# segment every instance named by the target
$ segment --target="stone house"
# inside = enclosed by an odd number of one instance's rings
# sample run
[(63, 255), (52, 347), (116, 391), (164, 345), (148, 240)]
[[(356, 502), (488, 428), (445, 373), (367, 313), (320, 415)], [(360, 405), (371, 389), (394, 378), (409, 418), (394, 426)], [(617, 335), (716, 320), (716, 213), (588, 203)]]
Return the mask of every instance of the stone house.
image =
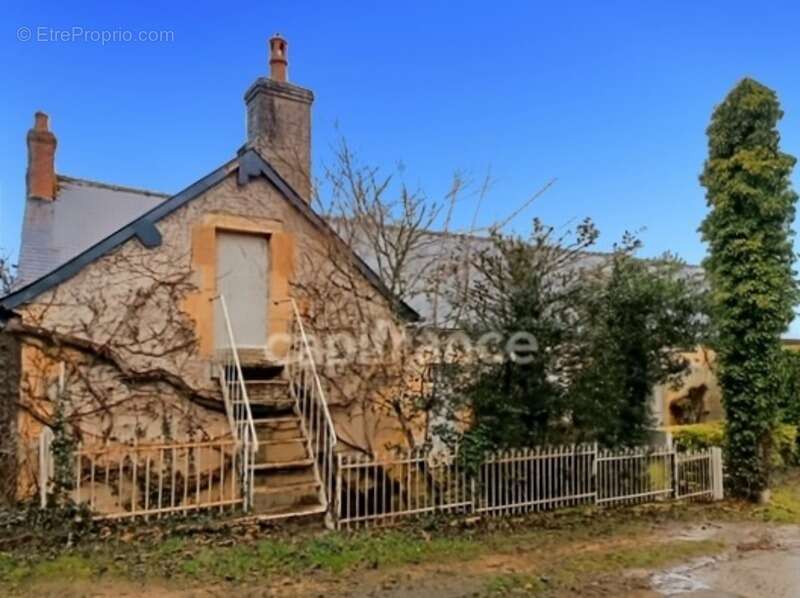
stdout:
[[(288, 81), (287, 41), (277, 35), (270, 40), (270, 76), (257, 79), (245, 93), (247, 139), (232, 159), (173, 195), (71, 177), (55, 172), (57, 140), (44, 113), (38, 112), (28, 138), (27, 194), (18, 277), (13, 291), (0, 300), (0, 469), (7, 496), (26, 498), (49, 490), (42, 474), (42, 441), (62, 413), (79, 444), (75, 484), (90, 493), (93, 508), (111, 513), (148, 510), (152, 470), (158, 469), (158, 507), (162, 506), (165, 466), (170, 489), (182, 488), (185, 496), (169, 499), (173, 510), (199, 505), (200, 484), (224, 504), (240, 501), (265, 518), (323, 512), (343, 489), (333, 487), (332, 456), (345, 452), (372, 456), (428, 441), (429, 415), (418, 408), (428, 386), (422, 366), (403, 341), (405, 330), (424, 321), (437, 325), (448, 308), (446, 295), (431, 303), (421, 290), (407, 303), (394, 296), (371, 266), (370, 247), (342, 237), (311, 205), (311, 92)], [(486, 247), (487, 238), (426, 232), (409, 264), (412, 269), (465, 249)], [(656, 388), (654, 407), (659, 425), (670, 424), (670, 405), (695, 387), (713, 386), (703, 352), (692, 355), (693, 373), (681, 389)], [(602, 264), (607, 255), (586, 253), (581, 264), (588, 268)], [(135, 448), (135, 459), (107, 456), (110, 448)], [(223, 493), (224, 479), (236, 479), (235, 493)], [(186, 487), (197, 487), (193, 500)], [(176, 472), (175, 460), (186, 464)]]
[[(12, 292), (0, 300), (2, 378), (0, 388), (7, 493), (25, 497), (45, 491), (37, 460), (37, 442), (62, 414), (82, 452), (109, 447), (150, 446), (172, 460), (186, 457), (183, 490), (191, 483), (223, 486), (223, 463), (239, 480), (234, 495), (265, 517), (324, 511), (332, 495), (330, 466), (335, 452), (350, 451), (372, 454), (418, 441), (420, 429), (396, 397), (413, 401), (413, 389), (420, 388), (418, 371), (385, 341), (402, 335), (405, 328), (420, 319), (415, 309), (393, 296), (368, 264), (352, 251), (311, 205), (311, 124), (312, 92), (287, 81), (287, 41), (278, 35), (270, 39), (270, 76), (257, 79), (245, 93), (247, 141), (231, 159), (173, 196), (65, 176), (55, 171), (56, 139), (45, 114), (38, 111), (28, 137), (27, 193), (18, 280)], [(124, 501), (122, 474), (130, 460), (113, 465), (80, 452), (75, 483), (91, 487), (92, 503), (98, 510), (128, 510), (149, 500), (150, 482)], [(320, 347), (336, 351), (345, 337), (359, 342), (359, 359), (318, 360)], [(205, 443), (206, 456), (190, 453), (196, 443)], [(128, 484), (141, 485), (135, 463)], [(147, 457), (147, 476), (156, 462)], [(164, 481), (159, 473), (159, 507)]]

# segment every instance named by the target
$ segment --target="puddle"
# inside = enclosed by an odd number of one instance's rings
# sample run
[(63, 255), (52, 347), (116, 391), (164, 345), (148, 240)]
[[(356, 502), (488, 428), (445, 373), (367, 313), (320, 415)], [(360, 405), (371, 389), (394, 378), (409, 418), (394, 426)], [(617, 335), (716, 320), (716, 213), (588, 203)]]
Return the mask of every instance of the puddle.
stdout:
[(717, 564), (722, 559), (711, 557), (701, 557), (690, 562), (653, 575), (651, 579), (651, 588), (656, 591), (666, 596), (670, 596), (712, 589), (706, 583), (696, 578), (694, 574), (699, 570)]
[(748, 538), (749, 542), (740, 542), (734, 551), (718, 557), (703, 557), (652, 575), (650, 579), (651, 589), (664, 596), (695, 598), (764, 598), (798, 598), (800, 585), (800, 535), (797, 527), (780, 530), (766, 542), (763, 538)]

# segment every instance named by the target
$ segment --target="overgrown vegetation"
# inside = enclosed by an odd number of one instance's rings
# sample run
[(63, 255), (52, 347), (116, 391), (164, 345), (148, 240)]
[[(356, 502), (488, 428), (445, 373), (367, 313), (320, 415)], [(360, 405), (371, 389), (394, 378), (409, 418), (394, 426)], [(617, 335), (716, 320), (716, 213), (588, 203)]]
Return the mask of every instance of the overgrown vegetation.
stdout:
[(599, 256), (588, 252), (598, 235), (591, 221), (584, 222), (573, 236), (556, 236), (553, 229), (535, 221), (531, 237), (524, 239), (493, 233), (491, 246), (474, 254), (469, 263), (475, 273), (461, 302), (461, 326), (473, 339), (494, 338), (489, 359), (464, 359), (449, 368), (452, 380), (450, 393), (459, 410), (470, 412), (474, 418), (464, 446), (482, 449), (516, 447), (547, 443), (597, 441), (608, 447), (642, 445), (652, 424), (649, 400), (654, 385), (678, 381), (688, 366), (678, 349), (696, 346), (704, 332), (704, 296), (698, 279), (688, 274), (684, 263), (669, 255), (656, 260), (639, 260), (635, 255), (641, 244), (628, 235), (611, 255)]
[(71, 509), (69, 494), (74, 485), (75, 477), (75, 460), (74, 453), (76, 444), (66, 413), (68, 402), (62, 378), (63, 372), (59, 379), (54, 405), (53, 419), (51, 428), (53, 436), (50, 448), (53, 461), (53, 476), (51, 487), (46, 489), (48, 506), (55, 509), (66, 508)]
[(782, 365), (782, 378), (783, 386), (780, 398), (780, 421), (784, 423), (800, 427), (800, 353), (792, 350), (784, 350), (782, 354), (781, 367)]
[[(726, 426), (724, 422), (707, 423), (673, 426), (668, 429), (671, 433), (675, 444), (679, 450), (701, 450), (716, 446), (724, 446), (726, 442)], [(800, 448), (798, 444), (798, 429), (796, 425), (783, 423), (777, 425), (772, 431), (770, 462), (774, 468), (781, 469), (791, 466), (797, 465), (800, 458)]]
[[(535, 220), (530, 238), (524, 239), (493, 232), (490, 246), (474, 253), (469, 264), (474, 273), (462, 297), (460, 293), (450, 300), (460, 310), (459, 325), (473, 339), (492, 338), (496, 341), (486, 345), (487, 355), (478, 355), (457, 361), (448, 371), (454, 388), (451, 394), (459, 410), (466, 409), (474, 418), (470, 444), (483, 439), (490, 446), (526, 446), (557, 441), (569, 432), (563, 426), (571, 411), (568, 381), (577, 365), (579, 315), (576, 308), (585, 289), (582, 283), (580, 263), (583, 254), (597, 239), (597, 231), (590, 221), (582, 223), (573, 238), (558, 237), (552, 229)], [(508, 341), (517, 338), (521, 341), (509, 346)]]
[[(409, 565), (456, 562), (461, 566), (489, 554), (517, 554), (521, 551), (530, 552), (534, 560), (540, 560), (545, 571), (559, 560), (599, 536), (612, 543), (616, 539), (647, 538), (655, 524), (704, 516), (704, 510), (687, 505), (669, 505), (620, 510), (581, 509), (521, 518), (511, 521), (493, 520), (456, 526), (432, 519), (397, 529), (324, 534), (290, 531), (260, 534), (258, 524), (208, 527), (199, 521), (194, 524), (105, 528), (101, 526), (88, 527), (84, 535), (71, 537), (69, 546), (48, 544), (45, 537), (6, 548), (0, 555), (0, 590), (9, 593), (38, 584), (54, 584), (59, 587), (69, 581), (142, 581), (164, 585), (179, 583), (184, 589), (187, 585), (258, 582), (301, 583), (313, 574), (321, 581), (360, 570), (387, 569)], [(613, 550), (599, 546), (595, 557), (622, 570), (634, 556), (623, 558)], [(642, 549), (638, 560), (646, 559), (650, 550)]]
[[(169, 588), (215, 587), (222, 589), (232, 583), (243, 589), (268, 583), (290, 595), (323, 592), (360, 572), (362, 582), (372, 570), (387, 572), (375, 582), (383, 584), (404, 567), (435, 565), (468, 576), (467, 587), (492, 594), (556, 590), (581, 591), (594, 581), (632, 569), (656, 568), (705, 554), (715, 554), (727, 548), (716, 539), (683, 541), (667, 532), (672, 524), (717, 521), (800, 523), (800, 478), (795, 470), (779, 480), (772, 505), (757, 508), (745, 502), (652, 504), (616, 509), (578, 508), (508, 519), (488, 519), (481, 521), (426, 518), (397, 529), (320, 534), (315, 530), (268, 530), (253, 522), (218, 522), (212, 518), (180, 519), (147, 524), (85, 522), (80, 533), (64, 534), (66, 529), (56, 525), (54, 534), (34, 532), (42, 526), (16, 525), (18, 532), (39, 534), (18, 536), (16, 543), (5, 542), (0, 552), (0, 594), (33, 593), (39, 588), (56, 588), (60, 595), (68, 595), (73, 586), (77, 595), (91, 587), (93, 594), (118, 582)], [(498, 560), (515, 564), (516, 572), (496, 572)], [(478, 568), (485, 558), (495, 566)]]
[(758, 518), (769, 523), (792, 524), (800, 524), (800, 472), (795, 470), (780, 474), (782, 478), (774, 486), (772, 498), (769, 504), (755, 509), (753, 514)]
[(655, 386), (679, 382), (689, 365), (677, 350), (697, 346), (705, 333), (705, 296), (700, 287), (700, 282), (683, 262), (670, 255), (647, 261), (635, 258), (634, 253), (640, 245), (636, 240), (630, 238), (611, 255), (610, 265), (596, 273), (588, 287), (585, 301), (581, 308), (584, 313), (581, 366), (572, 384), (571, 392), (574, 396), (574, 425), (607, 446), (640, 446), (647, 443), (649, 432), (654, 426), (649, 398)]
[(710, 211), (700, 229), (710, 251), (704, 263), (710, 285), (719, 377), (728, 423), (727, 446), (730, 489), (738, 496), (756, 499), (769, 487), (773, 431), (780, 418), (779, 406), (782, 387), (780, 337), (793, 319), (798, 292), (793, 269), (792, 227), (797, 196), (791, 188), (790, 177), (796, 158), (780, 151), (777, 124), (783, 115), (775, 92), (751, 79), (743, 79), (715, 110), (707, 130), (709, 154), (701, 177)]

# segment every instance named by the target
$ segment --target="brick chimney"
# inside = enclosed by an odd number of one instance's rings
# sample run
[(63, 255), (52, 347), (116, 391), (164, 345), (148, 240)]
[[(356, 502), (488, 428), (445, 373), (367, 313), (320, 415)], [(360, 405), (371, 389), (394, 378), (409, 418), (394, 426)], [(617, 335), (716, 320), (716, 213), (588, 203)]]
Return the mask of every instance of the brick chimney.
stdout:
[(288, 82), (288, 42), (277, 33), (269, 41), (269, 60), (270, 78), (260, 77), (250, 87), (244, 95), (247, 111), (247, 146), (256, 148), (262, 155), (306, 202), (311, 200), (311, 107), (314, 97), (311, 91)]
[(48, 115), (38, 110), (35, 114), (34, 127), (27, 133), (28, 163), (26, 177), (27, 197), (50, 201), (55, 200), (57, 187), (54, 160), (57, 141), (54, 135), (48, 128)]

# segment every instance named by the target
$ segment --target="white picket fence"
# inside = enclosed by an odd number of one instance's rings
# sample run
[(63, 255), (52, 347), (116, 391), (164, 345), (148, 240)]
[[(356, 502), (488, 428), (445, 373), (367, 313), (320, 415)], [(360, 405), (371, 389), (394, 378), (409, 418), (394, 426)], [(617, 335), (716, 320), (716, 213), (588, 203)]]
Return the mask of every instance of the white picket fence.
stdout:
[(472, 472), (467, 471), (456, 455), (446, 451), (432, 453), (416, 449), (393, 456), (376, 459), (361, 455), (338, 455), (336, 520), (339, 528), (392, 524), (401, 518), (435, 512), (472, 513), (500, 516), (542, 511), (587, 504), (599, 505), (630, 504), (664, 500), (693, 499), (719, 500), (723, 498), (722, 452), (719, 448), (681, 453), (671, 448), (643, 448), (611, 451), (598, 449), (596, 444), (503, 451), (487, 454)]

